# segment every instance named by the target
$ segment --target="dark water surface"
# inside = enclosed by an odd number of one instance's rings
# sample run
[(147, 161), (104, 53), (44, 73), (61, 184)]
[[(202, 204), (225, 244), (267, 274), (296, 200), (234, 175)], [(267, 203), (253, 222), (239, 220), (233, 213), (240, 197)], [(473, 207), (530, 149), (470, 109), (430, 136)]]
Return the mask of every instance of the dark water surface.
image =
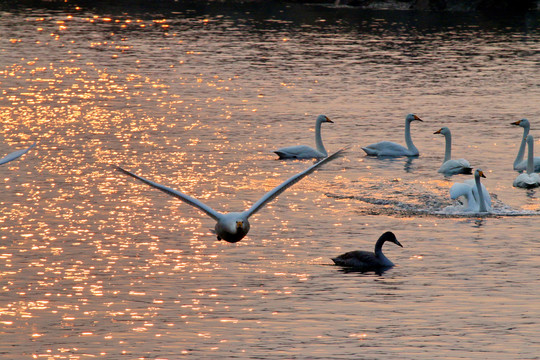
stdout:
[[(474, 14), (428, 14), (311, 6), (287, 6), (264, 3), (150, 9), (113, 7), (102, 9), (4, 9), (0, 14), (0, 156), (38, 141), (38, 145), (23, 158), (0, 167), (0, 357), (7, 359), (179, 359), (253, 358), (274, 359), (540, 359), (540, 199), (537, 190), (513, 189), (513, 163), (523, 131), (509, 124), (526, 116), (532, 123), (532, 134), (540, 138), (540, 30), (538, 13), (490, 20)], [(210, 231), (214, 221), (193, 208), (114, 171), (115, 164), (199, 198), (218, 211), (243, 210), (283, 180), (308, 167), (312, 161), (277, 161), (271, 150), (290, 145), (315, 143), (313, 127), (317, 114), (327, 114), (335, 124), (323, 124), (323, 139), (330, 152), (349, 146), (349, 153), (294, 186), (252, 218), (250, 234), (238, 244), (219, 243)], [(453, 157), (466, 157), (474, 167), (482, 167), (488, 177), (482, 180), (494, 199), (494, 214), (482, 218), (464, 214), (460, 205), (449, 198), (448, 189), (468, 176), (444, 177), (436, 172), (443, 159), (444, 139), (432, 133), (445, 125), (453, 131)], [(379, 234), (392, 229), (404, 248), (386, 244), (385, 253), (397, 266), (383, 274), (343, 272), (328, 259), (349, 250), (371, 249)], [(360, 147), (383, 139), (403, 143), (404, 116), (413, 111), (425, 121), (412, 124), (412, 137), (422, 156), (414, 160), (366, 158)]]

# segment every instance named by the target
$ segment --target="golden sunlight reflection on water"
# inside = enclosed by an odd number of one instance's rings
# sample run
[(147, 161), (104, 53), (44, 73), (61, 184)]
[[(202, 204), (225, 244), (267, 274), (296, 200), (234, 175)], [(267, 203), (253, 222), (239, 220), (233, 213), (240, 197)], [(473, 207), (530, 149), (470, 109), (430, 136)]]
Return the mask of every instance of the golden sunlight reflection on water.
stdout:
[[(417, 29), (394, 19), (364, 20), (372, 29), (367, 31), (321, 18), (300, 25), (291, 20), (210, 14), (95, 13), (77, 8), (72, 12), (31, 10), (0, 17), (0, 66), (0, 155), (38, 142), (23, 158), (0, 167), (0, 334), (10, 340), (0, 345), (0, 353), (22, 358), (80, 359), (88, 357), (154, 359), (237, 357), (272, 358), (356, 358), (360, 353), (373, 358), (531, 358), (537, 346), (538, 288), (532, 283), (537, 267), (534, 217), (446, 218), (432, 213), (451, 204), (447, 191), (454, 181), (435, 175), (443, 145), (431, 135), (446, 120), (456, 127), (456, 151), (487, 167), (489, 189), (515, 208), (538, 211), (540, 204), (535, 192), (516, 192), (507, 179), (517, 135), (493, 120), (513, 119), (523, 108), (534, 109), (538, 73), (528, 50), (539, 38), (535, 31), (518, 42), (513, 37), (463, 25), (463, 32)], [(251, 233), (236, 245), (215, 241), (213, 220), (192, 207), (113, 170), (116, 165), (186, 193), (223, 212), (245, 210), (270, 189), (310, 165), (312, 161), (276, 161), (272, 149), (293, 144), (313, 144), (313, 118), (326, 112), (336, 123), (323, 131), (326, 146), (331, 152), (350, 144), (349, 153), (297, 184), (253, 217)], [(371, 250), (379, 233), (394, 229), (405, 248), (385, 246), (386, 253), (398, 266), (382, 276), (341, 271), (330, 265), (330, 257), (355, 249)], [(414, 129), (414, 139), (425, 151), (419, 159), (380, 160), (363, 157), (360, 144), (387, 136), (402, 142), (402, 114), (421, 110), (427, 123)], [(501, 82), (515, 94), (515, 101), (502, 108)], [(487, 126), (496, 140), (475, 137)]]

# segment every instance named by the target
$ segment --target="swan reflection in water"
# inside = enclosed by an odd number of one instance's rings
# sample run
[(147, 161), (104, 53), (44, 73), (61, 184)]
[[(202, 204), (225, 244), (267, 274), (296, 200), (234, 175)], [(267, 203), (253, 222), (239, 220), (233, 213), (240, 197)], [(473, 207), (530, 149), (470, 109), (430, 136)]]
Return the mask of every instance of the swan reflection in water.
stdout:
[(267, 193), (247, 210), (242, 212), (233, 212), (224, 214), (216, 211), (200, 201), (173, 189), (156, 183), (116, 166), (117, 170), (159, 190), (197, 208), (205, 213), (216, 221), (215, 230), (218, 240), (224, 240), (231, 243), (236, 243), (246, 236), (250, 228), (249, 217), (257, 212), (287, 189), (308, 175), (312, 173), (324, 164), (333, 160), (341, 156), (344, 150), (341, 150), (328, 157), (319, 161), (305, 170), (293, 176), (276, 187)]
[(382, 251), (382, 247), (385, 242), (391, 242), (401, 247), (403, 247), (397, 239), (393, 232), (388, 231), (380, 236), (375, 245), (374, 252), (364, 251), (360, 250), (348, 252), (331, 259), (336, 265), (344, 267), (348, 270), (352, 270), (362, 272), (374, 271), (379, 274), (394, 266), (394, 263), (385, 256)]

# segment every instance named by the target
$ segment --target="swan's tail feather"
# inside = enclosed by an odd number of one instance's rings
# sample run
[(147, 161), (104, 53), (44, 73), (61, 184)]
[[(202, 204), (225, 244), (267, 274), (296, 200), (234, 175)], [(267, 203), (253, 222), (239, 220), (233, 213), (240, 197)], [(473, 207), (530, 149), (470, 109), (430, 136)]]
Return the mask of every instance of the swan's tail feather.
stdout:
[(379, 153), (375, 150), (368, 147), (362, 147), (362, 151), (363, 150), (365, 151), (367, 155), (372, 156), (377, 156), (378, 154)]
[(274, 151), (274, 153), (275, 153), (279, 156), (278, 160), (290, 158), (294, 158), (292, 157), (291, 156), (286, 154), (286, 153), (279, 151)]

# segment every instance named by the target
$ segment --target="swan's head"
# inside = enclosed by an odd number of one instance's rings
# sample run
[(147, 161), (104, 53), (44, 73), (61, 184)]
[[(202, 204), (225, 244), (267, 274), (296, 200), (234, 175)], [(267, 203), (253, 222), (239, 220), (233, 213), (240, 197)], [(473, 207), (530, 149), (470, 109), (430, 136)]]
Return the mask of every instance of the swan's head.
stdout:
[(419, 118), (419, 117), (414, 114), (408, 114), (406, 117), (406, 121), (410, 122), (415, 121), (423, 121), (423, 120)]
[(475, 172), (475, 177), (481, 177), (486, 178), (485, 174), (484, 173), (481, 169), (477, 169)]
[(440, 134), (445, 135), (450, 134), (450, 131), (448, 127), (444, 127), (440, 129), (433, 133), (436, 134)]
[(385, 242), (391, 242), (401, 247), (403, 247), (399, 242), (393, 232), (387, 231), (389, 232), (385, 232), (381, 237)]
[(528, 120), (524, 118), (520, 120), (515, 122), (512, 122), (511, 125), (519, 126), (525, 128), (530, 128), (530, 124)]
[(237, 231), (243, 229), (244, 225), (244, 224), (243, 220), (237, 220), (236, 223), (236, 227)]
[(220, 219), (216, 225), (215, 229), (217, 236), (218, 240), (224, 240), (228, 242), (233, 243), (240, 241), (249, 232), (250, 226), (249, 222), (246, 218), (241, 216), (241, 213), (230, 213), (225, 215)]
[(317, 122), (324, 123), (322, 122), (326, 122), (333, 123), (333, 121), (329, 119), (326, 115), (319, 115), (317, 118)]

